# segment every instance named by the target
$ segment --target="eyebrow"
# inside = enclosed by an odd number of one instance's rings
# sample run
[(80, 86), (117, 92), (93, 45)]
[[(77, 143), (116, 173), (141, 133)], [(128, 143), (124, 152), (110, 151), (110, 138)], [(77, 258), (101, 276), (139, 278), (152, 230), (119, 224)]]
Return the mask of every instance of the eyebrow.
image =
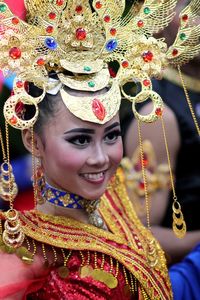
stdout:
[[(81, 133), (94, 134), (95, 132), (95, 130), (94, 129), (82, 128), (75, 128), (69, 131), (63, 133), (65, 134), (74, 133)], [(115, 127), (120, 125), (120, 123), (118, 122), (116, 122), (114, 123), (109, 126), (105, 128), (104, 132), (107, 132)]]

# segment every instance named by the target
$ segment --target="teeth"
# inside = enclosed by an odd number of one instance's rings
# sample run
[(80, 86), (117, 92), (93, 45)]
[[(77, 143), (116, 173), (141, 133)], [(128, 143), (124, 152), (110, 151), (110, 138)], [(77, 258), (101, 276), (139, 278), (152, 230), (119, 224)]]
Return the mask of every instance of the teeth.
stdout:
[(87, 179), (94, 180), (98, 180), (102, 178), (103, 176), (103, 172), (99, 172), (101, 173), (95, 173), (97, 174), (92, 173), (91, 175), (91, 173), (85, 174), (83, 174), (83, 177)]

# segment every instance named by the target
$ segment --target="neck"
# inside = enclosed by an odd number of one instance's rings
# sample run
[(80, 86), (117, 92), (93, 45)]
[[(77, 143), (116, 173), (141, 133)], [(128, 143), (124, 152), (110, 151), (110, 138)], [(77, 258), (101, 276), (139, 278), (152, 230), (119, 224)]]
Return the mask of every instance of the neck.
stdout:
[(63, 216), (77, 220), (84, 223), (91, 224), (97, 227), (104, 228), (104, 223), (98, 211), (98, 208), (100, 200), (89, 200), (82, 197), (56, 188), (51, 186), (47, 183), (45, 183), (42, 188), (41, 193), (42, 202), (37, 206), (38, 210), (44, 212), (42, 213), (58, 216)]
[(57, 216), (63, 216), (67, 218), (72, 218), (76, 220), (84, 223), (89, 224), (89, 221), (87, 212), (83, 209), (78, 209), (80, 210), (63, 207), (60, 207), (52, 204), (46, 201), (44, 204), (41, 204), (37, 205), (37, 209), (42, 212), (46, 214)]

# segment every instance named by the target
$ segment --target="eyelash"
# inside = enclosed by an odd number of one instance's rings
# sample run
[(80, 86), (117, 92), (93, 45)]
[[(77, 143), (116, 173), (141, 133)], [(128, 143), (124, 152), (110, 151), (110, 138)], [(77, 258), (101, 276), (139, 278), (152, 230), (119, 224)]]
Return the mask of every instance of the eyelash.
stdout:
[[(91, 136), (87, 135), (77, 135), (67, 140), (68, 142), (77, 146), (84, 147), (86, 146), (91, 142), (92, 138)], [(110, 136), (112, 135), (116, 137), (115, 138), (109, 141), (110, 140), (106, 141), (111, 144), (112, 144), (116, 141), (119, 136), (121, 136), (121, 131), (119, 130), (115, 130), (110, 132), (105, 135), (104, 140)], [(82, 143), (80, 143), (80, 140), (85, 141)], [(78, 139), (79, 141), (77, 144)], [(86, 140), (86, 144), (85, 142)]]

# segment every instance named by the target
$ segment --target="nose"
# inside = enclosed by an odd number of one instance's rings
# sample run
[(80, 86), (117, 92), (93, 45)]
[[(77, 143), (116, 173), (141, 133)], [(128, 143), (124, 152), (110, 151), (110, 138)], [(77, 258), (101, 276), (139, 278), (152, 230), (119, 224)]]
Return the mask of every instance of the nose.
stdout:
[(88, 158), (87, 163), (92, 166), (96, 166), (101, 167), (107, 165), (109, 162), (109, 157), (108, 153), (105, 148), (101, 145), (96, 145), (92, 150), (91, 148), (91, 152)]

